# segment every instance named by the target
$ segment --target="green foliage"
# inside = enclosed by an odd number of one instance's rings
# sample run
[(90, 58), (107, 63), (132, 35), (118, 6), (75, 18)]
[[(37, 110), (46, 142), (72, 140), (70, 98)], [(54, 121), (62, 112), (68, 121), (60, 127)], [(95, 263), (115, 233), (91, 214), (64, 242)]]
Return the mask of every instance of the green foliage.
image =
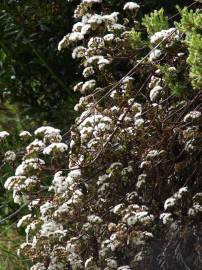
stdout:
[(142, 21), (143, 26), (145, 26), (149, 35), (153, 35), (154, 33), (168, 28), (169, 26), (168, 20), (167, 16), (165, 16), (163, 7), (159, 11), (155, 10), (155, 11), (150, 13), (150, 15), (145, 15)]
[(191, 92), (190, 89), (189, 84), (186, 79), (184, 79), (185, 74), (186, 76), (186, 70), (185, 70), (182, 68), (177, 69), (173, 70), (169, 65), (165, 64), (166, 65), (159, 66), (160, 71), (161, 70), (163, 78), (165, 81), (165, 85), (167, 86), (171, 93), (175, 95), (176, 96), (180, 96), (187, 95)]
[(28, 259), (23, 257), (19, 257), (16, 252), (16, 248), (19, 244), (19, 242), (22, 242), (22, 236), (20, 236), (17, 232), (16, 234), (16, 229), (15, 225), (16, 224), (5, 227), (1, 226), (0, 241), (0, 270), (26, 270), (30, 269), (30, 263)]
[(146, 43), (145, 40), (144, 42), (141, 36), (141, 32), (137, 32), (134, 28), (129, 32), (128, 37), (128, 41), (127, 39), (129, 47), (135, 50), (138, 49), (143, 49), (141, 48), (145, 47)]
[(179, 29), (180, 30), (185, 33), (186, 37), (185, 38), (185, 43), (186, 43), (189, 54), (187, 60), (187, 62), (190, 66), (190, 77), (192, 81), (193, 88), (196, 89), (201, 89), (202, 85), (202, 15), (199, 10), (195, 11), (191, 10), (189, 11), (187, 8), (181, 9), (178, 7), (179, 12), (180, 12), (182, 17), (181, 22), (176, 24)]
[[(66, 18), (72, 18), (71, 4), (63, 0), (59, 4), (54, 1), (45, 2), (37, 1), (4, 2), (0, 4), (0, 29), (1, 33), (0, 42), (1, 54), (0, 52), (1, 69), (0, 73), (1, 89), (1, 96), (17, 105), (20, 110), (25, 127), (28, 123), (34, 127), (39, 124), (44, 123), (64, 126), (68, 126), (73, 118), (73, 106), (76, 101), (76, 97), (71, 90), (71, 86), (76, 78), (74, 67), (71, 58), (70, 50), (59, 54), (57, 50), (57, 45), (61, 37), (68, 32), (71, 27), (71, 20), (66, 21)], [(57, 36), (59, 31), (62, 36)]]

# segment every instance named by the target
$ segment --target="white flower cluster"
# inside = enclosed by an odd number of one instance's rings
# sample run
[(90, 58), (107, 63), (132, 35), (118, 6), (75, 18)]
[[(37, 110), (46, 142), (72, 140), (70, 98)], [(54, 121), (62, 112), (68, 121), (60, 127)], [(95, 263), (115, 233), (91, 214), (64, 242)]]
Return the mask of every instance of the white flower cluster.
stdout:
[(189, 122), (199, 120), (201, 116), (202, 115), (200, 111), (192, 111), (188, 113), (184, 118), (184, 122)]
[(127, 2), (124, 6), (124, 8), (122, 9), (127, 10), (135, 10), (140, 8), (140, 7), (137, 3), (133, 2)]
[(0, 134), (0, 141), (4, 140), (6, 138), (10, 135), (7, 131), (1, 131)]
[(153, 45), (153, 43), (157, 43), (159, 42), (166, 39), (173, 40), (179, 40), (179, 32), (174, 28), (170, 28), (170, 29), (159, 31), (161, 32), (156, 32), (155, 34), (150, 37), (150, 40)]

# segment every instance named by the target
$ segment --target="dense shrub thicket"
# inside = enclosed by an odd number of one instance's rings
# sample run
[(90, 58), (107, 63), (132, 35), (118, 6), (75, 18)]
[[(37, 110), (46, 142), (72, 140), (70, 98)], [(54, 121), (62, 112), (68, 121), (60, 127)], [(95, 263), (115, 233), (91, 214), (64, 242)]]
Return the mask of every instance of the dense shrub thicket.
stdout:
[(177, 8), (175, 16), (168, 17), (162, 8), (144, 16), (142, 3), (119, 1), (117, 7), (113, 1), (97, 0), (83, 0), (77, 6), (74, 12), (75, 23), (70, 34), (65, 35), (58, 45), (59, 52), (72, 47), (72, 57), (78, 61), (84, 79), (74, 86), (74, 90), (83, 95), (74, 109), (79, 114), (70, 130), (61, 135), (61, 130), (48, 126), (43, 126), (36, 129), (33, 135), (24, 130), (20, 135), (23, 146), (19, 154), (11, 152), (5, 142), (11, 136), (6, 131), (0, 132), (1, 144), (4, 151), (4, 165), (15, 164), (15, 173), (5, 181), (5, 188), (13, 192), (14, 203), (27, 205), (30, 213), (19, 220), (17, 227), (25, 227), (26, 240), (21, 246), (18, 252), (31, 258), (33, 262), (32, 270), (93, 269), (145, 270), (162, 269), (201, 269), (202, 265), (201, 251), (202, 245), (201, 225), (202, 201), (201, 165), (202, 115), (201, 71), (202, 17), (200, 9), (195, 5)]
[[(40, 0), (4, 0), (0, 2), (0, 113), (0, 130), (6, 130), (12, 133), (12, 138), (9, 139), (8, 143), (12, 142), (14, 152), (18, 152), (20, 146), (18, 132), (25, 127), (33, 131), (37, 126), (49, 123), (61, 128), (65, 128), (69, 127), (74, 117), (73, 107), (76, 102), (78, 95), (71, 90), (71, 86), (77, 77), (74, 63), (71, 57), (71, 50), (66, 50), (61, 53), (58, 52), (57, 47), (58, 42), (66, 32), (71, 30), (72, 24), (72, 15), (74, 3), (69, 3), (65, 0), (58, 1)], [(18, 205), (14, 204), (11, 194), (5, 194), (4, 181), (13, 171), (13, 165), (1, 168), (0, 181), (0, 270), (6, 270), (27, 269), (28, 260), (16, 255), (16, 247), (19, 243), (23, 233), (23, 229), (16, 230), (16, 221), (20, 215), (26, 213), (25, 207), (18, 212)], [(4, 157), (0, 154), (0, 163)]]

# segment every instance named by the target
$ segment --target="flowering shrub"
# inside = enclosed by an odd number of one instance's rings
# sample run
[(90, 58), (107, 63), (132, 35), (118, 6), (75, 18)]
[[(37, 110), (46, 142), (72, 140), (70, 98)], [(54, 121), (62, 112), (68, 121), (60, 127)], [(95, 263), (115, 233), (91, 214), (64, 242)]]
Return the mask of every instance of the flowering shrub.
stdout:
[[(97, 269), (117, 269), (121, 270), (140, 269), (201, 269), (201, 239), (202, 189), (200, 180), (202, 176), (201, 163), (201, 91), (197, 87), (200, 75), (194, 74), (194, 92), (192, 87), (193, 69), (189, 78), (189, 64), (194, 65), (187, 58), (187, 36), (182, 33), (183, 20), (175, 27), (164, 29), (169, 23), (169, 19), (163, 15), (162, 10), (150, 14), (141, 21), (141, 6), (133, 2), (123, 3), (123, 10), (119, 13), (114, 11), (108, 1), (94, 0), (83, 0), (76, 8), (74, 14), (76, 21), (71, 32), (64, 37), (58, 45), (59, 51), (72, 46), (72, 57), (80, 60), (84, 80), (76, 84), (74, 89), (83, 95), (75, 108), (79, 115), (71, 129), (62, 136), (60, 130), (47, 126), (40, 127), (35, 131), (33, 139), (29, 132), (23, 131), (20, 135), (21, 140), (26, 144), (22, 159), (16, 168), (15, 175), (8, 178), (4, 187), (13, 192), (13, 198), (16, 203), (28, 205), (30, 213), (19, 220), (18, 226), (25, 226), (26, 240), (20, 247), (18, 252), (29, 256), (34, 264), (30, 270)], [(13, 160), (16, 153), (7, 152), (4, 159)], [(157, 32), (152, 24), (159, 16)], [(9, 134), (4, 131), (0, 137), (3, 142)]]

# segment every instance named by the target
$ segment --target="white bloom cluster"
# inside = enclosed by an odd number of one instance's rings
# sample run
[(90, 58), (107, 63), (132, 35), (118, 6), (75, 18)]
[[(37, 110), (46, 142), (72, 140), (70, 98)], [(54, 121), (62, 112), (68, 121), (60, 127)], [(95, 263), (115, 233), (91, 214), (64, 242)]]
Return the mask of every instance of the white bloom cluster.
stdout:
[(26, 150), (28, 154), (37, 153), (41, 152), (45, 147), (45, 146), (44, 142), (38, 139), (35, 139), (34, 141), (29, 144), (26, 148)]
[(19, 134), (20, 138), (24, 139), (28, 138), (32, 136), (30, 132), (26, 131), (23, 131)]
[(59, 154), (64, 152), (68, 150), (68, 146), (66, 144), (62, 143), (53, 143), (51, 144), (45, 148), (44, 147), (43, 154), (48, 155), (55, 154)]
[(171, 28), (167, 30), (163, 30), (159, 32), (157, 32), (153, 35), (151, 36), (150, 41), (153, 45), (153, 43), (157, 43), (161, 41), (170, 38), (168, 39), (174, 40), (178, 40), (179, 38), (179, 32), (175, 29), (177, 28)]
[(202, 115), (200, 111), (192, 111), (188, 113), (184, 118), (184, 122), (190, 122), (196, 120), (198, 120), (201, 116)]
[(11, 161), (15, 161), (16, 157), (16, 156), (15, 152), (11, 151), (7, 151), (4, 156), (4, 160), (8, 162)]
[(135, 10), (140, 8), (140, 7), (137, 3), (133, 2), (127, 2), (124, 6), (124, 8), (122, 9), (127, 10)]
[(160, 219), (162, 220), (163, 224), (168, 224), (172, 222), (173, 221), (172, 214), (170, 213), (164, 213), (160, 215)]
[(43, 136), (53, 134), (60, 134), (60, 130), (58, 129), (52, 128), (54, 127), (47, 126), (43, 126), (35, 130), (34, 134), (37, 136)]
[(177, 205), (175, 204), (179, 203), (177, 202), (181, 200), (184, 195), (188, 193), (188, 189), (187, 187), (183, 187), (181, 188), (171, 197), (166, 200), (164, 204), (164, 209), (166, 210), (171, 209)]
[(46, 270), (46, 265), (45, 267), (44, 263), (38, 263), (34, 265), (33, 265), (30, 270)]
[(153, 102), (155, 102), (159, 97), (161, 93), (163, 88), (160, 86), (155, 86), (150, 92), (150, 100)]
[(159, 49), (153, 49), (150, 53), (149, 57), (149, 61), (151, 61), (151, 62), (156, 60), (157, 59), (162, 55), (162, 51)]
[(0, 134), (0, 141), (6, 138), (10, 135), (7, 131), (1, 131)]
[(10, 177), (6, 180), (6, 181), (4, 185), (5, 188), (9, 190), (13, 189), (14, 187), (20, 185), (18, 184), (22, 184), (20, 183), (26, 179), (26, 177), (24, 176), (12, 176)]
[(18, 221), (17, 226), (18, 227), (20, 227), (25, 225), (29, 222), (31, 218), (31, 214), (29, 214), (24, 216)]
[(86, 50), (86, 48), (82, 46), (79, 46), (75, 48), (72, 53), (72, 58), (74, 59), (79, 58), (83, 58), (85, 54)]
[(25, 160), (16, 168), (15, 175), (17, 176), (21, 176), (28, 175), (30, 171), (35, 171), (40, 169), (42, 165), (46, 164), (45, 163), (42, 159), (36, 158), (30, 158)]

